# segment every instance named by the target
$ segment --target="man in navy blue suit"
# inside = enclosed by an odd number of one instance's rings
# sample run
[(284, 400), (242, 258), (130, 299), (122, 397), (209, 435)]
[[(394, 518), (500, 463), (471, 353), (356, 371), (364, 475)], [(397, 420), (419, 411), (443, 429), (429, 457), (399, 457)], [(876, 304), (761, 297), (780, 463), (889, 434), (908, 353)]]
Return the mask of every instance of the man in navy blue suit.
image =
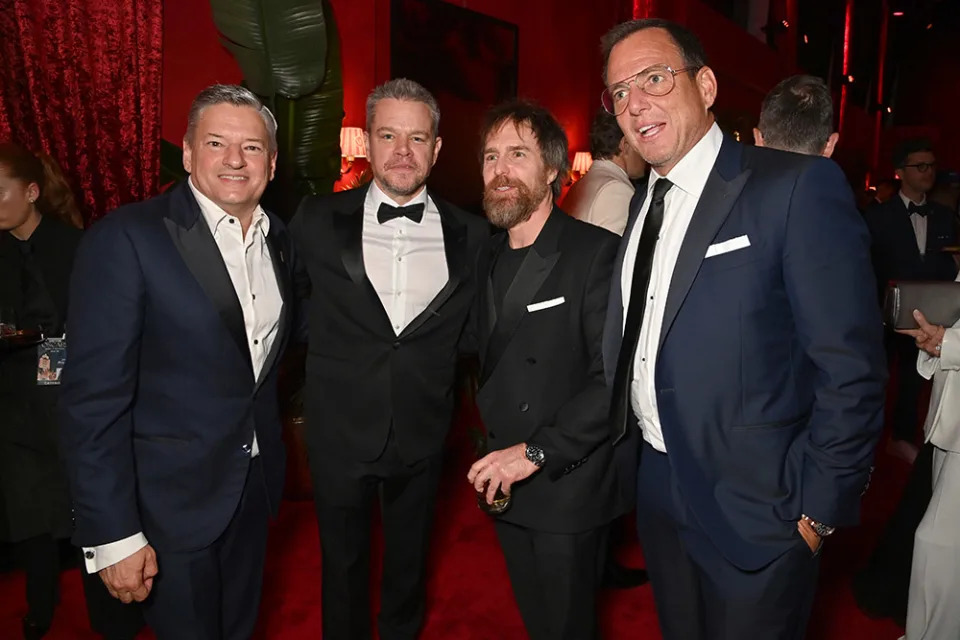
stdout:
[(638, 189), (614, 270), (604, 340), (605, 373), (612, 387), (611, 424), (625, 503), (635, 496), (639, 531), (664, 636), (669, 640), (762, 638), (766, 640), (803, 638), (813, 598), (821, 543), (836, 527), (855, 524), (881, 424), (885, 376), (881, 322), (872, 283), (868, 235), (840, 169), (827, 159), (741, 145), (722, 135), (710, 111), (718, 86), (698, 39), (686, 29), (663, 20), (638, 20), (616, 26), (605, 38), (605, 107), (617, 117), (626, 137), (652, 167), (648, 184)]
[(70, 352), (61, 395), (62, 441), (75, 508), (75, 544), (84, 548), (87, 571), (98, 573), (112, 595), (124, 602), (145, 601), (145, 617), (160, 640), (249, 639), (257, 618), (269, 517), (278, 507), (285, 470), (276, 387), (277, 367), (294, 316), (293, 273), (289, 239), (281, 220), (259, 207), (259, 199), (275, 171), (277, 123), (252, 92), (238, 86), (215, 85), (201, 92), (192, 104), (184, 146), (184, 166), (191, 178), (161, 196), (113, 212), (86, 234), (77, 254), (70, 293)]

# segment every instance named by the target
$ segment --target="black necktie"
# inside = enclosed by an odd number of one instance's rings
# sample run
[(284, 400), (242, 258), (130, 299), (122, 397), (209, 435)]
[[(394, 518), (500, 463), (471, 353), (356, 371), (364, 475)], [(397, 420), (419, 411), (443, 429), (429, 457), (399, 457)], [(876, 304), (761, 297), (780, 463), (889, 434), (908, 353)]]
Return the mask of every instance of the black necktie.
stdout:
[(406, 206), (396, 207), (384, 202), (380, 204), (377, 215), (378, 221), (381, 224), (396, 218), (405, 217), (416, 223), (420, 223), (422, 219), (425, 206), (423, 202)]
[(917, 214), (922, 217), (926, 217), (927, 213), (927, 204), (919, 205), (911, 201), (908, 206), (908, 215)]
[(653, 258), (664, 215), (664, 200), (667, 193), (673, 185), (669, 180), (660, 177), (654, 185), (651, 203), (643, 224), (635, 258), (630, 297), (612, 392), (611, 419), (616, 432), (624, 433), (630, 409), (629, 392), (633, 363), (644, 315), (648, 288), (651, 275)]

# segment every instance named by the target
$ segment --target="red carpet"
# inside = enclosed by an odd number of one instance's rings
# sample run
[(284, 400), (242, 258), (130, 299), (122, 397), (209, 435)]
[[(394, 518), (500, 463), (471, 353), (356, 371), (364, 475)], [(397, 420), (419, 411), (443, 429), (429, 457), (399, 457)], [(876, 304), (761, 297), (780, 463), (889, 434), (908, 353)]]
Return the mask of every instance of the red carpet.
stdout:
[[(525, 637), (491, 523), (475, 506), (472, 491), (464, 478), (471, 455), (467, 437), (454, 434), (440, 498), (433, 545), (428, 614), (422, 638), (426, 640), (519, 640)], [(880, 454), (873, 484), (865, 499), (864, 525), (856, 529), (839, 532), (830, 539), (823, 557), (820, 588), (808, 635), (809, 639), (896, 640), (902, 632), (893, 622), (869, 620), (856, 609), (850, 589), (850, 578), (865, 560), (899, 496), (907, 466)], [(272, 531), (262, 607), (259, 638), (295, 640), (320, 638), (320, 559), (317, 529), (310, 502), (286, 502)], [(603, 594), (601, 607), (604, 635), (606, 639), (659, 639), (650, 586)], [(61, 602), (49, 639), (54, 640), (95, 640), (96, 636), (88, 630), (78, 569), (63, 573)], [(19, 639), (20, 617), (25, 613), (24, 582), (21, 574), (0, 574), (0, 639)], [(639, 547), (633, 545), (624, 551), (624, 559), (638, 567), (642, 563)], [(374, 576), (379, 573), (379, 549), (375, 549)], [(374, 612), (378, 597), (374, 589)], [(153, 638), (147, 631), (140, 638)]]

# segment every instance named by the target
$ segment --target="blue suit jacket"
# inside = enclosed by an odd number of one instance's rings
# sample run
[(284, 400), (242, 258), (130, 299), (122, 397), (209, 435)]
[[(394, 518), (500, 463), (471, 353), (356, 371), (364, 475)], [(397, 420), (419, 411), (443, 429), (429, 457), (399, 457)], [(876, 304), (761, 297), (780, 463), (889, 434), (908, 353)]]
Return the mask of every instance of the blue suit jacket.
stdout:
[(254, 378), (241, 307), (216, 243), (186, 182), (164, 195), (114, 211), (85, 234), (76, 258), (70, 293), (69, 351), (61, 395), (61, 438), (74, 502), (76, 525), (74, 541), (78, 546), (93, 546), (120, 540), (141, 530), (157, 550), (184, 551), (206, 547), (224, 531), (238, 505), (250, 463), (250, 446), (256, 432), (271, 505), (278, 508), (284, 475), (284, 458), (276, 388), (277, 365), (289, 335), (288, 324), (295, 306), (290, 287), (293, 260), (284, 224), (271, 213), (268, 241), (284, 304), (278, 333), (258, 380)]
[[(668, 293), (655, 374), (656, 398), (667, 451), (694, 520), (726, 558), (745, 570), (760, 568), (797, 543), (796, 523), (803, 514), (832, 526), (852, 525), (858, 518), (860, 497), (869, 473), (874, 447), (881, 429), (886, 374), (881, 321), (873, 290), (868, 236), (842, 172), (831, 160), (741, 145), (725, 138), (681, 247)], [(605, 331), (604, 356), (608, 382), (612, 382), (622, 335), (623, 311), (620, 277), (625, 247), (646, 193), (638, 189), (615, 268)], [(623, 487), (633, 487), (637, 464), (629, 465), (637, 423), (612, 425), (622, 465)], [(709, 245), (746, 235), (751, 246), (705, 259)]]

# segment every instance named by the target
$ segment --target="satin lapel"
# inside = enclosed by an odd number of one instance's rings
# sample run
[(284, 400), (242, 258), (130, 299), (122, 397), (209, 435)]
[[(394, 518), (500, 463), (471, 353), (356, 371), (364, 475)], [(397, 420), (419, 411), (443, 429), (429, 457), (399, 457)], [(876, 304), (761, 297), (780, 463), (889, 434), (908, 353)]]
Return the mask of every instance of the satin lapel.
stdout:
[[(187, 186), (182, 184), (179, 192), (171, 196), (171, 214), (164, 218), (164, 223), (183, 261), (217, 310), (248, 366), (252, 368), (241, 305), (213, 235), (200, 212), (199, 206)], [(177, 208), (190, 207), (185, 211)]]
[(698, 272), (709, 246), (732, 209), (751, 173), (750, 169), (741, 170), (739, 165), (740, 157), (740, 146), (725, 138), (717, 161), (706, 183), (681, 246), (668, 291), (658, 348), (662, 347), (665, 338)]
[(560, 216), (566, 217), (566, 214), (555, 208), (534, 244), (524, 259), (505, 295), (502, 310), (493, 329), (483, 366), (480, 384), (482, 385), (491, 374), (505, 351), (522, 319), (527, 314), (527, 307), (551, 273), (561, 255), (557, 248), (557, 240), (564, 221)]
[(441, 317), (440, 309), (466, 277), (467, 261), (467, 226), (457, 222), (452, 216), (444, 211), (444, 206), (435, 200), (440, 213), (448, 275), (448, 280), (423, 311), (404, 328), (399, 337), (404, 339), (421, 327), (430, 317)]
[(375, 314), (380, 316), (379, 328), (393, 335), (391, 323), (380, 299), (366, 273), (363, 254), (363, 199), (356, 210), (347, 212), (340, 211), (334, 212), (332, 224), (337, 237), (342, 262), (350, 278), (355, 284), (364, 289)]
[(266, 239), (278, 287), (282, 302), (277, 331), (268, 354), (261, 368), (256, 385), (255, 390), (258, 389), (281, 353), (286, 339), (288, 319), (288, 313), (290, 306), (289, 294), (290, 290), (289, 278), (285, 264), (286, 258), (277, 234), (273, 229), (277, 225), (274, 225)]
[(492, 278), (492, 266), (507, 241), (507, 233), (499, 233), (491, 237), (484, 248), (478, 261), (477, 275), (479, 303), (477, 307), (481, 315), (478, 319), (478, 346), (481, 357), (481, 362), (485, 363), (488, 359), (487, 354), (494, 330), (497, 323), (497, 313)]

